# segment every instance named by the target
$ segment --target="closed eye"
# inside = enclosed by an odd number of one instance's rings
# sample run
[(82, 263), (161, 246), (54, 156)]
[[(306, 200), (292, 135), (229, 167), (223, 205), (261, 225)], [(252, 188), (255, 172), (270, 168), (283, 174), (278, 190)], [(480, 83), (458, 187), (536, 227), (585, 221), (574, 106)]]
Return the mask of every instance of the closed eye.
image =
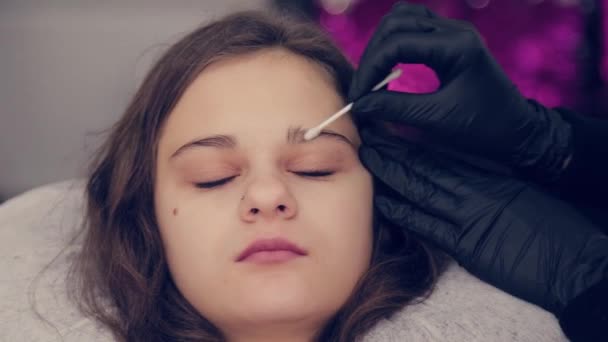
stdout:
[(233, 176), (210, 182), (205, 182), (195, 183), (195, 186), (198, 188), (208, 189), (220, 186), (229, 182), (233, 179), (237, 177), (238, 176)]
[(293, 172), (296, 174), (301, 176), (310, 177), (322, 177), (329, 176), (335, 173), (333, 172), (335, 171), (323, 170), (314, 170), (310, 171), (305, 171)]
[[(238, 176), (229, 177), (209, 182), (203, 182), (195, 183), (195, 187), (203, 189), (208, 189), (218, 187), (227, 183)], [(335, 173), (334, 171), (324, 170), (316, 170), (312, 171), (305, 171), (293, 172), (299, 176), (308, 177), (326, 177), (331, 175)]]

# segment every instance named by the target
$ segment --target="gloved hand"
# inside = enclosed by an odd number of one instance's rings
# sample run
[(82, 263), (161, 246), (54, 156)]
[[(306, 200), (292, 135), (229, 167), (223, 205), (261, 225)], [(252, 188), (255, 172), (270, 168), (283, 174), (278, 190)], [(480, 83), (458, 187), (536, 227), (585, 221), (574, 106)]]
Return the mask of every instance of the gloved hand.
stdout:
[[(570, 126), (558, 113), (522, 96), (487, 50), (474, 27), (466, 22), (441, 18), (422, 6), (402, 2), (397, 4), (388, 15), (384, 17), (369, 43), (361, 59), (348, 94), (349, 101), (355, 101), (351, 112), (361, 119), (385, 120), (419, 127), (445, 144), (495, 160), (537, 180), (552, 180), (558, 177), (571, 153), (571, 137)], [(412, 94), (382, 90), (370, 93), (371, 88), (386, 76), (397, 63), (424, 63), (435, 71), (441, 83), (441, 88), (432, 94)]]
[(608, 237), (571, 206), (519, 180), (497, 175), (452, 158), (410, 144), (404, 140), (362, 128), (360, 132), (363, 142), (359, 150), (360, 159), (376, 178), (377, 183), (374, 202), (381, 215), (398, 226), (410, 230), (433, 243), (450, 255), (467, 270), (481, 279), (513, 295), (538, 305), (558, 315), (573, 298), (608, 275)]

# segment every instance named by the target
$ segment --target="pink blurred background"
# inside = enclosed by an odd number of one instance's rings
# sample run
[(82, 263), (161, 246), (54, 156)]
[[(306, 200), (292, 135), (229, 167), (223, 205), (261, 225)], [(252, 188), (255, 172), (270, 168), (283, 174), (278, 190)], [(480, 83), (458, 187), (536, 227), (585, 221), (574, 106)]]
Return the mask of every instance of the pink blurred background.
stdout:
[[(608, 16), (607, 0), (453, 0), (449, 1), (433, 0), (419, 0), (410, 2), (423, 4), (441, 16), (471, 21), (481, 34), (490, 50), (507, 74), (526, 97), (533, 98), (550, 107), (565, 106), (589, 115), (608, 117), (608, 102), (605, 81), (608, 76), (608, 61), (605, 42), (608, 38), (608, 27), (605, 23)], [(356, 65), (370, 37), (383, 15), (387, 13), (397, 0), (316, 0), (312, 1), (290, 1), (290, 7), (303, 11), (321, 24)], [(417, 92), (429, 92), (437, 88), (439, 83), (431, 70), (422, 65), (406, 65), (402, 67), (406, 73), (391, 87), (402, 91)], [(280, 6), (287, 1), (276, 1)]]

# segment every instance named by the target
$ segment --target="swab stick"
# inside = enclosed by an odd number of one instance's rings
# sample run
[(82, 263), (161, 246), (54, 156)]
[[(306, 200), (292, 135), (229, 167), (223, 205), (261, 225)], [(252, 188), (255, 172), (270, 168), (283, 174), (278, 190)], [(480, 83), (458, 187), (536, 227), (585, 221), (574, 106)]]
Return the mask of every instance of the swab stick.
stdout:
[[(323, 128), (330, 124), (346, 113), (350, 111), (353, 105), (353, 102), (351, 102), (317, 126), (309, 129), (305, 132), (304, 139), (307, 141), (311, 140), (315, 138), (319, 135)], [(393, 80), (401, 76), (402, 70), (400, 69), (394, 69), (388, 76), (375, 86), (372, 89), (372, 91), (376, 91), (380, 89)]]

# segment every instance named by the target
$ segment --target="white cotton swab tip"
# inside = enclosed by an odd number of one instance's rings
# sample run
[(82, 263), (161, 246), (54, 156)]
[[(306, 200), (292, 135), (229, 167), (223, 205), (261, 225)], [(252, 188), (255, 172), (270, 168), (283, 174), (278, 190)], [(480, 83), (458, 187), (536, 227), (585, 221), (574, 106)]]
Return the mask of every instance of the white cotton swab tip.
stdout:
[[(308, 129), (304, 135), (304, 140), (307, 141), (311, 140), (315, 138), (319, 135), (323, 128), (330, 124), (337, 119), (351, 110), (353, 103), (351, 102), (317, 126), (312, 128)], [(375, 86), (372, 89), (372, 91), (376, 91), (380, 89), (393, 80), (401, 76), (403, 70), (399, 69), (394, 69), (388, 76)]]
[(307, 141), (311, 140), (317, 137), (321, 133), (322, 129), (337, 119), (344, 114), (350, 111), (354, 103), (350, 103), (344, 107), (340, 110), (327, 119), (317, 126), (307, 130), (303, 138)]
[(305, 134), (304, 135), (304, 140), (307, 141), (311, 140), (318, 136), (320, 134), (321, 130), (319, 127), (319, 126), (312, 128), (307, 130)]

